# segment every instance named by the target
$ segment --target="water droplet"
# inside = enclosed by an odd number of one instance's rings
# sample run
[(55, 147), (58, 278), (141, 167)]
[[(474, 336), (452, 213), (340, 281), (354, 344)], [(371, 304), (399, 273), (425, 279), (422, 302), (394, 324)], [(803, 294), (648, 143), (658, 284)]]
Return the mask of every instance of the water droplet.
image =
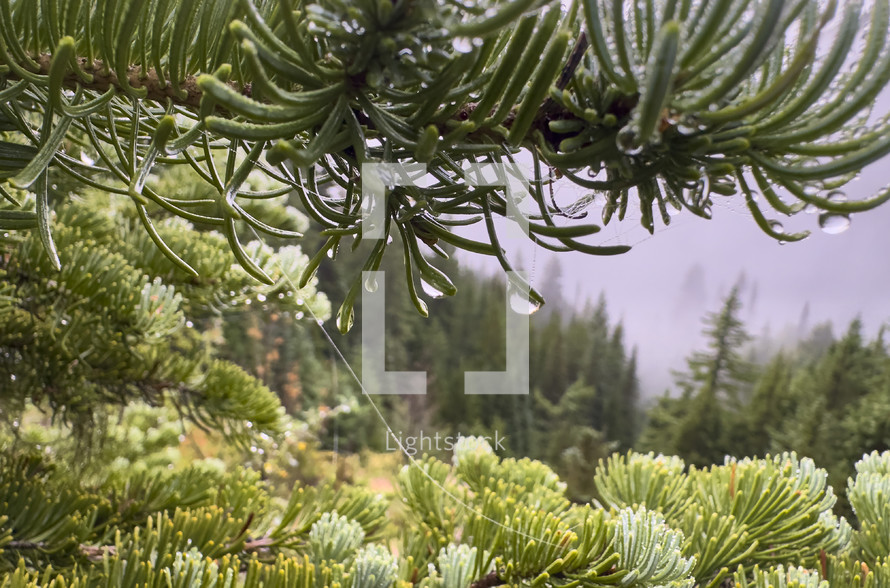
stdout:
[(378, 282), (374, 276), (369, 276), (364, 282), (364, 287), (368, 292), (373, 293), (378, 290)]
[(261, 294), (257, 294), (257, 301), (260, 302), (264, 302), (266, 301), (266, 297), (265, 295), (260, 293)]
[(691, 135), (699, 131), (699, 123), (693, 117), (687, 116), (682, 116), (677, 122), (676, 127), (678, 132), (683, 135)]
[(326, 252), (327, 257), (332, 259), (334, 256), (334, 252), (333, 248), (329, 248)]
[(10, 377), (10, 378), (12, 381), (16, 381), (17, 378), (15, 374), (11, 374)]
[(428, 282), (422, 278), (420, 281), (423, 292), (429, 296), (434, 299), (438, 299), (443, 297), (444, 293)]
[(827, 196), (827, 200), (834, 203), (839, 203), (847, 201), (847, 197), (845, 193), (839, 190), (835, 190), (830, 192)]
[(472, 40), (466, 37), (458, 37), (453, 40), (453, 46), (454, 50), (460, 53), (470, 53), (473, 49), (473, 44)]
[(821, 211), (820, 210), (819, 208), (812, 204), (808, 204), (803, 209), (804, 213), (809, 214), (815, 214)]
[(784, 226), (780, 222), (775, 220), (772, 220), (768, 222), (769, 226), (775, 233), (782, 234), (785, 232)]
[(296, 302), (297, 305), (302, 305), (304, 304), (304, 300), (303, 299), (298, 297), (295, 302)]
[(822, 213), (819, 217), (819, 225), (823, 232), (830, 234), (839, 234), (844, 232), (850, 227), (851, 221), (849, 216), (841, 214), (829, 213)]
[(191, 328), (194, 326), (193, 322), (189, 320), (190, 321), (186, 321), (186, 326), (187, 328)]
[(638, 136), (636, 131), (629, 126), (625, 126), (616, 134), (616, 143), (619, 149), (624, 153), (630, 155), (637, 155), (642, 151), (642, 147), (638, 142)]
[(178, 441), (181, 443), (185, 441), (186, 440), (186, 436), (184, 434), (180, 434), (178, 437)]
[(510, 283), (509, 287), (510, 289), (509, 303), (512, 310), (520, 314), (527, 315), (533, 314), (540, 309), (540, 304), (530, 298), (527, 291), (521, 290)]
[(803, 193), (808, 196), (816, 196), (819, 192), (819, 187), (811, 184), (803, 187)]
[(354, 323), (354, 312), (351, 308), (344, 313), (342, 307), (337, 314), (336, 322), (338, 330), (342, 333), (350, 331)]
[(710, 176), (703, 172), (700, 182), (701, 190), (701, 194), (703, 198), (707, 199), (711, 192), (711, 181)]

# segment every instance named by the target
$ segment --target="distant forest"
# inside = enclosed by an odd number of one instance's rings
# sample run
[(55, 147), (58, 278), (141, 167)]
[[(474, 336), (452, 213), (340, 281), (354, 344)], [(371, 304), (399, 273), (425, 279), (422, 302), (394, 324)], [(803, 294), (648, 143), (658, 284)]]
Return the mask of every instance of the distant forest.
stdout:
[[(732, 290), (721, 307), (701, 317), (706, 344), (674, 369), (674, 384), (668, 391), (640, 391), (637, 375), (637, 352), (624, 339), (623, 326), (610, 320), (604, 298), (578, 306), (553, 295), (531, 321), (531, 394), (527, 396), (465, 396), (464, 372), (505, 369), (504, 278), (486, 276), (460, 267), (454, 259), (441, 264), (460, 290), (458, 298), (431, 300), (429, 319), (419, 316), (404, 290), (404, 267), (387, 257), (387, 319), (386, 362), (389, 370), (421, 370), (429, 373), (426, 397), (375, 396), (391, 428), (409, 435), (420, 433), (504, 435), (507, 455), (540, 459), (550, 463), (568, 484), (571, 498), (584, 501), (596, 496), (592, 481), (597, 461), (615, 451), (635, 450), (677, 455), (699, 467), (722, 462), (725, 456), (797, 451), (829, 470), (833, 487), (844, 488), (853, 464), (864, 452), (890, 450), (890, 359), (882, 330), (873, 340), (864, 339), (862, 325), (856, 320), (837, 338), (830, 323), (815, 326), (801, 340), (777, 350), (774, 341), (752, 339), (740, 318), (742, 307), (738, 288)], [(346, 452), (385, 449), (385, 429), (328, 341), (312, 322), (265, 311), (257, 305), (228, 316), (222, 327), (224, 353), (278, 392), (289, 411), (315, 424), (323, 448)], [(361, 261), (343, 253), (337, 263), (321, 264), (319, 290), (341, 301), (348, 287), (347, 279)], [(360, 329), (343, 336), (333, 333), (334, 340), (358, 372)], [(559, 265), (545, 267), (544, 284), (559, 280)]]

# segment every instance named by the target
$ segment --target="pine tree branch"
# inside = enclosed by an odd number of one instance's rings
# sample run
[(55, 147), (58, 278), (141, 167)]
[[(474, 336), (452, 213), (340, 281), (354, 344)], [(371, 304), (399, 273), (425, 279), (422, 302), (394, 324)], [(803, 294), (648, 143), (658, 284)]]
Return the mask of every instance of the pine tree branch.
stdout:
[[(142, 66), (132, 66), (128, 69), (127, 82), (131, 88), (145, 89), (147, 93), (144, 99), (165, 103), (169, 100), (176, 106), (198, 108), (203, 94), (197, 83), (197, 76), (190, 75), (180, 82), (180, 92), (176, 91), (168, 82), (162, 83), (155, 69), (143, 70)], [(123, 95), (125, 87), (115, 71), (107, 67), (103, 60), (95, 60), (90, 63), (83, 57), (78, 57), (74, 59), (79, 66), (79, 72), (68, 71), (63, 79), (63, 86), (67, 89), (74, 90), (80, 88), (106, 93), (111, 87)], [(34, 73), (41, 75), (48, 75), (52, 61), (52, 55), (42, 54), (33, 60), (39, 67)], [(251, 84), (240, 85), (230, 81), (229, 86), (246, 97), (251, 97)], [(12, 70), (2, 74), (7, 80), (17, 80), (22, 79)], [(84, 80), (87, 75), (93, 79), (88, 82)]]
[[(172, 31), (160, 26), (134, 36), (133, 18), (139, 7), (104, 14), (106, 29), (95, 30), (90, 10), (69, 14), (65, 35), (14, 30), (22, 23), (47, 22), (40, 3), (12, 2), (0, 69), (3, 82), (25, 80), (18, 87), (3, 86), (14, 109), (0, 109), (0, 124), (20, 129), (32, 144), (9, 148), (12, 158), (4, 171), (16, 187), (29, 188), (52, 163), (77, 181), (95, 187), (92, 171), (63, 151), (67, 124), (87, 131), (92, 147), (115, 146), (105, 162), (119, 184), (110, 191), (153, 202), (181, 218), (227, 227), (233, 250), (250, 275), (265, 283), (271, 278), (254, 264), (233, 235), (242, 197), (256, 198), (243, 181), (255, 167), (294, 187), (321, 225), (351, 234), (358, 230), (363, 218), (340, 200), (302, 191), (300, 178), (281, 167), (289, 162), (325, 184), (336, 183), (355, 196), (359, 160), (412, 159), (430, 164), (439, 185), (419, 188), (419, 206), (400, 199), (390, 217), (435, 229), (437, 238), (479, 254), (495, 255), (507, 269), (492, 225), (486, 242), (475, 243), (456, 236), (436, 219), (452, 213), (469, 223), (487, 205), (493, 214), (505, 215), (506, 204), (497, 190), (472, 191), (464, 201), (452, 197), (466, 179), (459, 164), (484, 157), (498, 164), (513, 158), (503, 150), (530, 149), (536, 157), (533, 190), (543, 224), (529, 224), (529, 238), (550, 250), (605, 255), (624, 253), (630, 246), (595, 245), (581, 239), (600, 230), (597, 225), (560, 226), (553, 220), (563, 208), (545, 200), (547, 169), (590, 192), (565, 208), (574, 212), (588, 207), (596, 194), (606, 197), (602, 224), (624, 219), (629, 205), (638, 200), (642, 227), (653, 234), (659, 219), (667, 226), (675, 209), (711, 219), (714, 194), (741, 197), (764, 233), (783, 242), (803, 240), (810, 232), (789, 233), (768, 215), (770, 208), (788, 217), (810, 206), (836, 218), (868, 210), (890, 200), (890, 187), (864, 199), (849, 200), (837, 191), (859, 170), (890, 154), (887, 117), (865, 126), (863, 120), (890, 79), (890, 46), (886, 38), (890, 9), (884, 0), (866, 9), (849, 2), (835, 41), (822, 31), (837, 11), (835, 4), (762, 2), (756, 10), (735, 10), (745, 1), (728, 0), (717, 8), (659, 13), (649, 10), (632, 29), (619, 9), (599, 10), (597, 1), (565, 14), (548, 1), (491, 2), (491, 15), (482, 7), (469, 20), (454, 3), (431, 3), (423, 10), (402, 10), (381, 21), (375, 3), (343, 5), (285, 15), (267, 3), (244, 2), (224, 16), (212, 2), (200, 5), (172, 0), (154, 19), (177, 24)], [(226, 206), (205, 216), (143, 184), (156, 163), (188, 165), (225, 197)], [(198, 141), (227, 139), (232, 156), (243, 147), (253, 154), (238, 171), (217, 179), (211, 152), (198, 159)], [(39, 133), (37, 112), (52, 101), (66, 114), (57, 125), (48, 117)], [(125, 117), (95, 115), (114, 96), (114, 107), (137, 120), (135, 132)], [(192, 269), (153, 233), (152, 239), (178, 267)], [(87, 89), (90, 96), (89, 104), (67, 104), (71, 89)], [(185, 122), (165, 117), (169, 103), (192, 113)], [(197, 73), (240, 72), (237, 83)], [(690, 34), (705, 13), (711, 35)], [(865, 43), (853, 50), (857, 28), (869, 30)], [(261, 220), (243, 217), (272, 235), (278, 231)], [(201, 108), (205, 92), (215, 105), (212, 114)], [(41, 234), (50, 235), (48, 220), (40, 216)], [(233, 38), (222, 40), (219, 24), (225, 24)], [(762, 192), (769, 209), (760, 210), (757, 194)], [(775, 187), (794, 198), (784, 202)], [(353, 19), (368, 26), (343, 26)], [(193, 30), (203, 42), (186, 38)], [(118, 145), (134, 133), (125, 150)]]
[[(83, 57), (77, 57), (73, 59), (79, 66), (79, 71), (68, 71), (63, 78), (62, 86), (69, 90), (85, 89), (103, 93), (114, 88), (118, 94), (125, 95), (127, 86), (136, 89), (145, 89), (147, 94), (141, 99), (165, 104), (169, 101), (175, 106), (193, 109), (199, 108), (204, 93), (197, 84), (198, 75), (190, 75), (180, 82), (178, 93), (168, 81), (162, 83), (154, 67), (145, 70), (140, 66), (131, 66), (128, 70), (127, 85), (122, 83), (117, 73), (100, 60), (89, 61)], [(542, 105), (530, 129), (543, 131), (553, 149), (561, 139), (548, 130), (548, 123), (553, 120), (571, 119), (575, 116), (548, 97)], [(585, 33), (581, 33), (555, 85), (558, 89), (565, 89), (579, 66), (589, 44)], [(40, 75), (49, 75), (53, 55), (42, 54), (32, 60), (39, 66), (33, 73)], [(471, 102), (459, 109), (452, 120), (465, 122), (475, 111), (478, 104)], [(252, 98), (252, 83), (242, 84), (229, 81), (228, 86), (245, 97)], [(493, 138), (490, 129), (483, 129), (468, 134), (469, 139), (476, 138), (489, 141)], [(377, 130), (373, 122), (364, 112), (355, 111), (357, 119), (370, 130)], [(500, 125), (509, 131), (517, 113), (515, 106)], [(18, 81), (22, 79), (13, 69), (2, 74), (8, 81)], [(444, 123), (439, 125), (443, 135), (449, 131), (448, 126)], [(225, 106), (217, 105), (216, 110), (226, 112)], [(632, 104), (627, 106), (627, 112), (634, 108)], [(89, 77), (92, 81), (85, 81), (84, 77)], [(626, 111), (617, 114), (626, 115)], [(260, 100), (263, 104), (269, 101)]]

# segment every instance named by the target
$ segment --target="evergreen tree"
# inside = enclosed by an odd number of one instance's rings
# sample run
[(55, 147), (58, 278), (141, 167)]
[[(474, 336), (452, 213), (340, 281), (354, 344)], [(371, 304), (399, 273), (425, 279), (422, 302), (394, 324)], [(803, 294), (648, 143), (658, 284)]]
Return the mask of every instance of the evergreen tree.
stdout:
[(733, 426), (737, 427), (740, 434), (736, 436), (740, 443), (732, 449), (745, 447), (745, 455), (763, 455), (772, 450), (772, 440), (781, 434), (781, 430), (787, 426), (787, 417), (795, 412), (796, 403), (791, 392), (791, 383), (795, 364), (781, 351), (765, 366), (755, 385), (749, 405), (740, 414), (740, 418), (735, 420)]
[(880, 337), (873, 342), (866, 342), (862, 335), (862, 323), (856, 319), (851, 324), (843, 338), (834, 343), (822, 357), (797, 372), (791, 386), (794, 401), (793, 414), (797, 417), (777, 431), (774, 442), (777, 448), (791, 447), (814, 456), (825, 464), (830, 473), (832, 482), (840, 483), (853, 473), (844, 459), (851, 455), (855, 457), (882, 447), (887, 441), (881, 433), (885, 426), (874, 420), (884, 411), (879, 410), (867, 418), (864, 413), (877, 405), (885, 395), (884, 391), (890, 378), (890, 358)]
[[(696, 464), (720, 463), (725, 455), (762, 455), (772, 451), (795, 451), (808, 454), (826, 466), (831, 484), (840, 485), (854, 473), (851, 460), (873, 451), (885, 451), (889, 440), (886, 403), (890, 378), (890, 357), (881, 332), (870, 342), (862, 336), (862, 324), (857, 320), (852, 322), (843, 338), (833, 343), (820, 355), (813, 355), (831, 331), (830, 325), (820, 325), (798, 347), (782, 350), (769, 360), (753, 383), (750, 397), (744, 394), (741, 406), (713, 394), (705, 394), (707, 388), (694, 389), (688, 386), (677, 398), (666, 395), (657, 399), (648, 409), (646, 425), (636, 446), (644, 449), (677, 454)], [(850, 514), (850, 503), (841, 495), (837, 511)]]
[(659, 396), (649, 403), (645, 416), (645, 422), (635, 447), (637, 449), (667, 454), (672, 452), (680, 425), (686, 418), (691, 406), (691, 398), (688, 392), (682, 393), (680, 397), (672, 397), (667, 389), (663, 395)]
[(606, 429), (607, 437), (617, 442), (619, 447), (623, 449), (631, 448), (639, 435), (640, 417), (640, 408), (639, 403), (640, 397), (639, 384), (636, 372), (637, 366), (637, 350), (634, 348), (623, 372), (620, 386), (618, 391), (615, 414), (613, 416), (615, 425)]
[[(705, 317), (707, 344), (707, 351), (695, 351), (687, 360), (687, 372), (676, 373), (676, 380), (682, 394), (677, 399), (663, 398), (657, 410), (666, 410), (670, 416), (661, 415), (648, 426), (656, 428), (644, 434), (645, 447), (665, 453), (675, 453), (691, 463), (701, 465), (720, 462), (737, 440), (741, 430), (736, 426), (748, 401), (749, 389), (756, 375), (753, 366), (741, 357), (742, 347), (750, 338), (738, 316), (741, 307), (738, 288), (732, 288), (719, 313), (710, 313)], [(683, 405), (671, 408), (671, 404)]]
[(7, 418), (18, 419), (29, 401), (78, 428), (87, 430), (104, 417), (109, 405), (122, 406), (139, 399), (154, 403), (173, 402), (184, 416), (213, 429), (242, 434), (252, 427), (256, 433), (277, 431), (281, 408), (277, 397), (267, 387), (230, 362), (218, 359), (204, 330), (233, 308), (274, 299), (276, 308), (293, 312), (310, 308), (321, 317), (329, 311), (327, 300), (310, 285), (295, 293), (290, 289), (288, 272), (296, 275), (309, 260), (294, 246), (275, 253), (255, 242), (248, 246), (263, 257), (267, 272), (276, 277), (273, 285), (260, 287), (237, 266), (221, 235), (197, 231), (179, 219), (156, 218), (152, 225), (164, 238), (201, 257), (202, 279), (191, 279), (151, 245), (138, 220), (104, 195), (92, 193), (59, 206), (56, 221), (56, 248), (61, 258), (71, 261), (67, 269), (55, 271), (41, 248), (37, 234), (6, 234), (0, 243), (0, 275), (4, 297), (0, 312), (0, 379), (3, 383), (0, 404)]
[(536, 380), (545, 397), (551, 402), (558, 402), (572, 382), (567, 364), (568, 357), (577, 353), (575, 349), (567, 349), (564, 340), (564, 319), (559, 311), (551, 313), (549, 320), (540, 335), (538, 349), (534, 355), (540, 362), (533, 366), (537, 376)]
[(565, 319), (557, 309), (553, 311), (543, 328), (533, 328), (532, 375), (533, 402), (538, 415), (534, 437), (537, 451), (532, 454), (554, 465), (567, 482), (569, 495), (575, 500), (589, 499), (594, 493), (592, 472), (597, 460), (617, 448), (629, 448), (636, 439), (639, 407), (636, 373), (636, 351), (628, 358), (621, 325), (611, 326), (606, 312), (605, 301), (602, 297), (596, 306), (588, 305), (580, 312), (573, 312)]
[(703, 332), (707, 339), (707, 350), (693, 353), (687, 360), (687, 372), (677, 374), (677, 385), (684, 390), (703, 390), (723, 403), (736, 408), (746, 399), (745, 393), (752, 379), (753, 367), (742, 358), (742, 346), (751, 340), (739, 318), (741, 306), (738, 287), (732, 289), (726, 298), (719, 313), (708, 313), (705, 318), (706, 327)]

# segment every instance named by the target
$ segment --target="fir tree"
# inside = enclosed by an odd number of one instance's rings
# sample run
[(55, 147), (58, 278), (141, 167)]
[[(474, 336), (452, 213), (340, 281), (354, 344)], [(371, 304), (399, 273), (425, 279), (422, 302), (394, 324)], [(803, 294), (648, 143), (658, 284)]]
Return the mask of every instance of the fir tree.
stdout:
[(706, 327), (703, 332), (707, 339), (707, 351), (694, 352), (687, 360), (687, 372), (677, 374), (677, 384), (683, 390), (703, 390), (729, 406), (738, 407), (745, 399), (745, 392), (751, 381), (753, 367), (742, 356), (742, 348), (750, 339), (739, 317), (741, 306), (738, 288), (733, 288), (725, 299), (719, 313), (708, 313), (705, 318)]
[(738, 317), (740, 306), (738, 288), (732, 288), (719, 313), (710, 313), (705, 317), (707, 344), (707, 351), (695, 351), (687, 360), (687, 371), (675, 374), (680, 393), (678, 398), (664, 397), (652, 411), (658, 413), (648, 426), (650, 430), (643, 433), (643, 447), (667, 453), (676, 453), (693, 464), (702, 465), (719, 462), (736, 441), (737, 436), (744, 436), (735, 424), (743, 411), (756, 373), (753, 366), (742, 358), (742, 346), (750, 339)]
[(152, 246), (138, 220), (104, 195), (92, 193), (58, 207), (55, 245), (60, 256), (72, 263), (60, 272), (52, 268), (35, 234), (6, 234), (0, 243), (0, 272), (4, 303), (0, 309), (0, 378), (3, 383), (0, 404), (8, 419), (18, 418), (29, 401), (78, 429), (89, 430), (111, 405), (123, 406), (138, 399), (160, 404), (173, 401), (183, 415), (212, 429), (242, 434), (251, 426), (257, 434), (277, 431), (281, 407), (275, 394), (234, 364), (215, 357), (210, 338), (203, 333), (234, 307), (269, 300), (281, 312), (313, 311), (323, 317), (330, 310), (326, 298), (316, 294), (313, 284), (295, 293), (285, 272), (297, 273), (308, 259), (292, 246), (275, 253), (255, 242), (248, 246), (264, 258), (268, 273), (277, 277), (272, 285), (260, 287), (238, 266), (220, 234), (197, 231), (179, 218), (153, 220), (154, 231), (201, 258), (202, 279), (190, 278)]
[(749, 405), (740, 413), (733, 423), (739, 432), (739, 442), (733, 449), (745, 447), (744, 455), (763, 455), (772, 449), (772, 440), (779, 435), (782, 429), (787, 426), (787, 415), (795, 413), (795, 403), (791, 390), (791, 384), (794, 368), (792, 361), (781, 351), (765, 366), (755, 385)]

